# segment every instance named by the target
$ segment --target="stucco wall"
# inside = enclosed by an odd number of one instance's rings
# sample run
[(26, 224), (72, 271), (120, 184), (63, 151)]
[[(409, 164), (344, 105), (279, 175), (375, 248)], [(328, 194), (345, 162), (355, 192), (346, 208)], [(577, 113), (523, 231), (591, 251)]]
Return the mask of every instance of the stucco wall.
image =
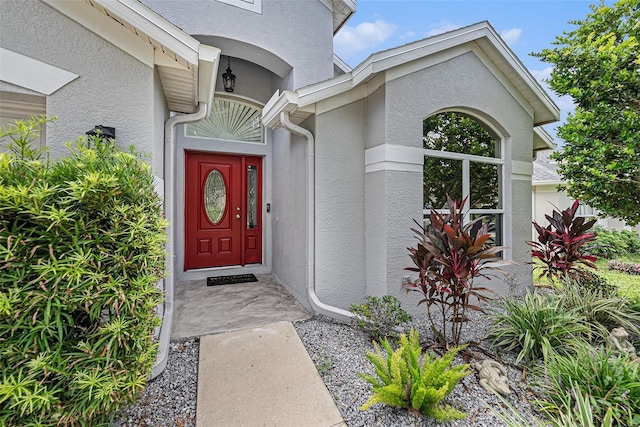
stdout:
[[(332, 12), (318, 0), (265, 0), (260, 14), (213, 0), (168, 1), (163, 0), (144, 0), (143, 3), (189, 34), (201, 36), (218, 36), (256, 46), (277, 56), (293, 67), (293, 89), (333, 77), (333, 45)], [(241, 56), (231, 52), (232, 56)], [(225, 72), (221, 63), (221, 72)], [(227, 54), (223, 48), (223, 56)]]
[[(273, 263), (272, 272), (293, 295), (309, 309), (309, 304), (306, 290), (308, 281), (306, 265), (307, 261), (307, 219), (308, 215), (306, 194), (307, 190), (306, 176), (307, 166), (306, 158), (307, 148), (307, 142), (303, 137), (290, 134), (287, 130), (277, 129), (274, 133), (274, 139), (272, 148), (273, 156), (273, 166), (272, 177), (273, 181), (272, 210), (270, 217), (273, 231)], [(306, 122), (303, 126), (311, 129), (314, 133), (313, 123)]]
[[(505, 171), (504, 205), (505, 209), (505, 244), (511, 247), (512, 256), (515, 261), (524, 263), (530, 260), (525, 241), (530, 239), (530, 214), (531, 210), (530, 181), (511, 181), (511, 160), (531, 161), (532, 149), (532, 117), (493, 74), (489, 71), (473, 52), (468, 52), (436, 65), (387, 82), (386, 135), (386, 143), (416, 147), (422, 147), (422, 122), (424, 118), (444, 109), (461, 109), (474, 115), (480, 120), (492, 126), (504, 141)], [(399, 262), (394, 259), (398, 250), (393, 236), (401, 236), (408, 233), (407, 223), (389, 222), (387, 231), (388, 241), (387, 268), (397, 270), (406, 266), (406, 258)], [(407, 195), (394, 195), (397, 199), (393, 207), (420, 206), (422, 199), (421, 193), (403, 190), (403, 186), (397, 184), (397, 190)], [(519, 287), (524, 288), (531, 284), (530, 267), (524, 264), (510, 269), (517, 277)], [(396, 285), (393, 273), (388, 272), (389, 292), (394, 291)], [(498, 290), (503, 287), (493, 280), (490, 285)], [(390, 176), (389, 185), (394, 185), (394, 178)], [(387, 189), (388, 194), (394, 193), (391, 189)], [(415, 180), (421, 179), (416, 175)]]
[[(280, 88), (282, 80), (269, 71), (258, 65), (239, 59), (232, 59), (231, 66), (232, 72), (236, 77), (236, 82), (233, 94), (247, 97), (264, 104), (268, 101), (276, 90)], [(227, 58), (223, 56), (219, 67), (219, 76), (216, 81), (216, 92), (224, 93), (222, 74), (227, 66)]]
[(364, 128), (366, 105), (365, 99), (317, 116), (316, 149), (315, 153), (316, 165), (316, 291), (321, 301), (347, 309), (350, 303), (360, 301), (365, 295), (365, 223), (363, 219), (365, 215), (364, 148)]
[(47, 140), (53, 158), (67, 154), (63, 142), (72, 140), (99, 125), (115, 127), (118, 142), (124, 146), (134, 145), (141, 151), (152, 155), (155, 170), (157, 156), (162, 156), (162, 152), (154, 152), (154, 79), (153, 70), (73, 21), (37, 0), (18, 1), (14, 0), (2, 0), (0, 4), (0, 44), (5, 48), (79, 75), (78, 78), (47, 97), (47, 114), (58, 116), (58, 120), (47, 126)]

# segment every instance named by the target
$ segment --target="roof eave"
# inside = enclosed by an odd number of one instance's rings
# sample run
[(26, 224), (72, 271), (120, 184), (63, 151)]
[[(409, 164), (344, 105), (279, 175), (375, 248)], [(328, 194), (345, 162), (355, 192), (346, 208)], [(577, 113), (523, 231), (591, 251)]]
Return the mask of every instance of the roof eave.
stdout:
[(554, 142), (553, 137), (544, 129), (540, 127), (534, 127), (533, 148), (534, 154), (538, 151), (551, 149), (553, 150), (557, 148), (557, 146)]
[(207, 103), (209, 111), (215, 85), (220, 53), (219, 49), (204, 45), (138, 1), (132, 0), (89, 0), (85, 1), (43, 0), (47, 4), (147, 65), (158, 69), (168, 108), (172, 111), (183, 113), (194, 113), (199, 103)]
[(377, 74), (397, 66), (403, 64), (441, 52), (447, 49), (467, 43), (484, 40), (481, 50), (493, 49), (498, 55), (494, 58), (503, 58), (497, 68), (507, 67), (512, 71), (506, 76), (509, 80), (518, 79), (511, 84), (526, 91), (525, 97), (532, 106), (534, 126), (560, 121), (560, 110), (531, 74), (502, 40), (488, 22), (484, 21), (479, 23), (397, 47), (372, 54), (357, 66), (349, 73), (302, 88), (298, 90), (301, 105), (306, 105), (335, 95), (342, 91), (346, 91), (360, 84), (368, 82)]

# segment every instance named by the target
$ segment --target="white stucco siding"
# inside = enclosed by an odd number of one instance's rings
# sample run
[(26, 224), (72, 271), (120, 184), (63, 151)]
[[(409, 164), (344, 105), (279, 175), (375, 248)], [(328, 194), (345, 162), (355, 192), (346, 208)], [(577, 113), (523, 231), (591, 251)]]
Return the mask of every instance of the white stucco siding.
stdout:
[(139, 151), (153, 155), (154, 172), (158, 171), (155, 158), (162, 155), (154, 141), (154, 79), (153, 70), (83, 27), (37, 0), (20, 1), (14, 0), (3, 0), (0, 4), (0, 42), (2, 47), (76, 74), (81, 76), (47, 97), (46, 113), (50, 115), (56, 115), (59, 119), (47, 126), (47, 143), (54, 158), (68, 154), (63, 142), (72, 140), (99, 125), (115, 127), (118, 142), (124, 146), (135, 145)]
[(316, 292), (322, 302), (347, 309), (350, 303), (359, 302), (365, 297), (365, 228), (364, 135), (365, 101), (361, 100), (335, 110), (317, 116), (316, 150), (315, 154), (316, 166)]
[[(237, 59), (233, 59), (231, 63), (231, 68), (234, 75), (236, 75), (236, 85), (232, 96), (237, 95), (246, 97), (264, 104), (269, 100), (276, 90), (280, 88), (282, 80), (266, 69), (250, 62)], [(224, 93), (223, 79), (221, 77), (216, 80), (216, 92)], [(220, 64), (219, 71), (220, 76), (225, 72), (227, 65), (227, 58), (223, 57)]]
[[(418, 148), (422, 147), (422, 119), (441, 110), (451, 109), (466, 111), (493, 127), (504, 142), (505, 173), (504, 192), (504, 218), (505, 244), (511, 248), (512, 257), (515, 261), (523, 263), (530, 261), (525, 241), (530, 239), (531, 198), (530, 183), (526, 176), (518, 176), (518, 180), (512, 180), (512, 160), (531, 162), (532, 152), (533, 119), (529, 111), (505, 84), (505, 80), (493, 74), (473, 52), (468, 52), (438, 65), (386, 82), (386, 140), (388, 144), (412, 146)], [(393, 233), (389, 230), (387, 244), (389, 251), (387, 258), (388, 266), (395, 271), (406, 265), (406, 260), (399, 264), (393, 257), (397, 249), (389, 250), (394, 244)], [(414, 205), (419, 206), (422, 200), (422, 193), (407, 193), (403, 200), (398, 200), (394, 206)], [(519, 285), (524, 286), (532, 282), (526, 272), (530, 266), (520, 266), (513, 269), (519, 280)], [(389, 276), (390, 292), (395, 285)], [(500, 288), (495, 279), (491, 287)], [(394, 185), (392, 180), (387, 185)], [(416, 182), (421, 178), (415, 177)], [(390, 195), (394, 192), (387, 190)]]
[[(291, 134), (283, 129), (278, 129), (274, 131), (273, 154), (273, 192), (270, 219), (272, 224), (273, 236), (272, 246), (273, 254), (273, 263), (272, 272), (280, 281), (301, 303), (310, 308), (307, 293), (307, 221), (308, 215), (306, 193), (307, 195), (307, 182), (306, 178), (307, 164), (306, 158), (307, 148), (307, 142), (303, 137)], [(309, 127), (309, 123), (304, 123), (303, 127)]]
[(387, 294), (387, 237), (386, 233), (387, 225), (387, 214), (389, 207), (386, 201), (387, 195), (387, 171), (378, 171), (365, 174), (365, 241), (366, 295), (381, 296)]
[[(259, 47), (265, 51), (272, 53), (293, 67), (293, 89), (301, 87), (333, 77), (333, 23), (332, 12), (319, 0), (269, 0), (263, 2), (261, 14), (213, 0), (177, 1), (153, 0), (143, 0), (143, 3), (173, 23), (187, 33), (198, 37), (215, 36)], [(222, 46), (221, 73), (227, 54), (254, 62), (251, 57), (243, 57), (243, 53), (232, 48), (230, 53)], [(242, 77), (232, 66), (240, 84)]]

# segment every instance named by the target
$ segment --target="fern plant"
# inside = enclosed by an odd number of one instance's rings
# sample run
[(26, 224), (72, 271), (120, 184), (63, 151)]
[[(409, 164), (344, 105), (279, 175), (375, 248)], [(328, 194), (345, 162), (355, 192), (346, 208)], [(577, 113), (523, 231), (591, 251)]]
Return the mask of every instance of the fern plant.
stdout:
[(466, 414), (450, 406), (440, 403), (444, 398), (451, 393), (460, 380), (469, 374), (469, 364), (451, 366), (453, 359), (465, 346), (455, 347), (450, 350), (441, 357), (436, 357), (429, 353), (422, 354), (418, 333), (412, 328), (407, 337), (406, 333), (401, 335), (398, 349), (394, 351), (387, 339), (381, 341), (382, 348), (374, 342), (375, 351), (367, 354), (368, 360), (374, 365), (376, 376), (364, 373), (358, 374), (372, 385), (373, 394), (360, 409), (365, 410), (377, 403), (381, 403), (422, 413), (437, 420), (442, 421), (465, 418)]

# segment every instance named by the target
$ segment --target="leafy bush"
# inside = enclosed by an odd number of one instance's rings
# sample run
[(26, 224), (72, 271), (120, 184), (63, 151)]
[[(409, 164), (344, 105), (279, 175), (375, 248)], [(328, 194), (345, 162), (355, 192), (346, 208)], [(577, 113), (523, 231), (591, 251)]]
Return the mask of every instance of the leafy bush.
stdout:
[(515, 350), (519, 351), (516, 362), (524, 361), (531, 362), (540, 358), (547, 359), (550, 351), (567, 352), (576, 337), (590, 334), (590, 327), (582, 319), (576, 310), (567, 309), (562, 303), (560, 299), (553, 295), (545, 295), (528, 293), (522, 301), (515, 299), (506, 299), (499, 308), (492, 313), (493, 321), (490, 327), (488, 337), (495, 345), (508, 351)]
[(592, 407), (588, 395), (582, 393), (571, 383), (570, 393), (565, 396), (565, 411), (558, 414), (547, 414), (552, 416), (548, 422), (543, 422), (537, 419), (532, 423), (517, 410), (511, 403), (498, 393), (496, 392), (496, 396), (501, 402), (504, 408), (487, 406), (489, 410), (503, 421), (507, 427), (521, 427), (529, 425), (537, 427), (545, 427), (550, 425), (554, 427), (613, 427), (612, 410), (609, 408), (600, 422), (594, 418)]
[(627, 256), (633, 254), (640, 254), (640, 237), (637, 232), (629, 230), (607, 230), (600, 227), (594, 227), (597, 235), (597, 239), (585, 245), (585, 252), (594, 255), (610, 259)]
[[(488, 279), (487, 271), (502, 272), (498, 267), (510, 263), (501, 259), (499, 254), (505, 247), (489, 247), (488, 242), (491, 237), (487, 223), (481, 223), (485, 219), (481, 217), (465, 224), (463, 209), (466, 199), (458, 202), (448, 198), (449, 214), (441, 214), (431, 209), (430, 224), (427, 228), (412, 229), (418, 240), (417, 247), (408, 248), (410, 257), (416, 267), (407, 267), (406, 270), (420, 273), (417, 280), (404, 285), (407, 290), (421, 293), (424, 297), (418, 304), (425, 303), (432, 330), (438, 339), (448, 346), (446, 327), (450, 323), (451, 341), (454, 345), (458, 345), (463, 324), (469, 320), (466, 316), (467, 309), (483, 311), (479, 306), (469, 304), (472, 296), (481, 301), (487, 300), (488, 288), (475, 286), (474, 279), (481, 277)], [(439, 311), (440, 322), (438, 326), (431, 311), (433, 304)]]
[(602, 340), (606, 340), (610, 330), (617, 327), (623, 327), (632, 334), (640, 335), (640, 314), (629, 299), (619, 297), (616, 292), (606, 293), (596, 287), (585, 286), (585, 282), (581, 279), (575, 280), (564, 281), (563, 287), (558, 296), (561, 304), (567, 311), (571, 311), (576, 318), (589, 325), (594, 335)]
[(374, 342), (375, 352), (368, 353), (367, 357), (374, 366), (378, 378), (368, 374), (359, 375), (372, 385), (373, 394), (360, 409), (365, 410), (377, 403), (384, 403), (391, 406), (413, 410), (422, 413), (439, 421), (465, 418), (466, 414), (448, 405), (440, 404), (441, 400), (451, 393), (459, 381), (469, 374), (469, 365), (450, 366), (454, 357), (463, 347), (454, 347), (441, 357), (436, 357), (429, 353), (422, 354), (418, 334), (413, 328), (408, 335), (404, 334), (400, 336), (399, 348), (394, 352), (388, 340), (382, 340), (383, 353), (378, 344)]
[(611, 270), (616, 270), (628, 274), (636, 275), (640, 275), (640, 263), (636, 263), (626, 262), (615, 260), (607, 262), (607, 268)]
[(355, 316), (356, 326), (368, 335), (370, 339), (378, 341), (383, 338), (395, 338), (398, 334), (395, 328), (402, 324), (412, 320), (411, 316), (402, 309), (399, 300), (394, 296), (390, 295), (386, 295), (381, 298), (374, 296), (367, 296), (364, 304), (350, 304), (350, 310)]
[(545, 366), (538, 369), (537, 374), (542, 379), (541, 384), (543, 399), (540, 403), (543, 410), (552, 416), (573, 410), (574, 399), (571, 393), (572, 385), (581, 394), (588, 397), (591, 403), (594, 418), (599, 422), (595, 425), (603, 425), (609, 411), (618, 426), (637, 426), (640, 422), (640, 364), (631, 362), (628, 357), (616, 357), (609, 351), (603, 348), (596, 350), (585, 342), (575, 344), (576, 353), (567, 355), (551, 354)]
[(46, 120), (33, 119), (0, 131), (0, 136), (12, 138), (11, 153), (0, 154), (0, 313), (0, 425), (30, 425), (47, 426), (103, 425), (120, 405), (131, 400), (145, 385), (156, 355), (153, 333), (159, 322), (154, 308), (163, 300), (156, 283), (164, 274), (165, 223), (149, 165), (139, 160), (135, 153), (118, 151), (114, 141), (96, 137), (76, 140), (68, 157), (53, 164), (28, 144), (36, 137), (35, 129)]
[(580, 202), (576, 200), (572, 206), (560, 212), (554, 209), (552, 215), (544, 215), (549, 223), (548, 227), (543, 227), (533, 221), (534, 227), (538, 234), (537, 241), (526, 242), (532, 247), (532, 256), (542, 263), (540, 277), (555, 278), (568, 275), (575, 276), (581, 273), (581, 266), (585, 266), (595, 268), (596, 257), (584, 254), (583, 246), (596, 239), (596, 234), (592, 232), (586, 232), (596, 223), (595, 219), (587, 221), (582, 217), (575, 217)]

